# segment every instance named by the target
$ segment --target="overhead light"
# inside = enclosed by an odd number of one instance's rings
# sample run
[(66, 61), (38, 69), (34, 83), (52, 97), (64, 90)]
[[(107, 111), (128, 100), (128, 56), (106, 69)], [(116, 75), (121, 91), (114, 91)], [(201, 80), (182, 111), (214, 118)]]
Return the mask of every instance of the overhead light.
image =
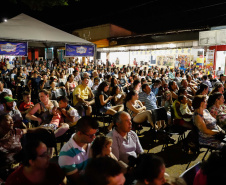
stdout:
[(7, 22), (7, 19), (5, 18), (2, 20), (5, 22)]

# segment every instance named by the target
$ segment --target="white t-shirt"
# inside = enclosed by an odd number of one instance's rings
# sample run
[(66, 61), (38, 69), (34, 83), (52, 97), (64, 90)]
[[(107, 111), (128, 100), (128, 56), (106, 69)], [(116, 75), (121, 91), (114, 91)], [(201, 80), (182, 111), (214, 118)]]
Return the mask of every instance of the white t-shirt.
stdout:
[(0, 91), (0, 95), (2, 92), (6, 92), (10, 95), (12, 95), (12, 91), (10, 89), (4, 88), (3, 87), (3, 91)]

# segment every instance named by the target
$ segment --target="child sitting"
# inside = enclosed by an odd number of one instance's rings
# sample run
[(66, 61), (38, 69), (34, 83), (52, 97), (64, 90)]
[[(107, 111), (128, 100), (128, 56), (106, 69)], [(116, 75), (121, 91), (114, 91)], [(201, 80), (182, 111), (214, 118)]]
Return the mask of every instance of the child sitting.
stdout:
[(94, 84), (91, 89), (93, 90), (97, 90), (98, 87), (100, 82), (100, 78), (96, 77), (94, 79)]
[(42, 125), (43, 127), (47, 127), (49, 129), (53, 130), (56, 138), (57, 137), (58, 137), (62, 135), (69, 129), (69, 125), (66, 123), (62, 123), (62, 114), (60, 108), (54, 107), (52, 110), (53, 117), (52, 118), (51, 122), (48, 124)]
[(188, 101), (186, 96), (185, 95), (180, 95), (178, 98), (179, 103), (180, 101), (180, 111), (183, 116), (186, 116), (186, 118), (183, 117), (183, 120), (188, 123), (190, 123), (192, 120), (192, 116), (193, 114), (187, 104)]
[(31, 109), (34, 105), (32, 101), (31, 103), (31, 95), (30, 93), (25, 91), (23, 94), (23, 101), (19, 106), (19, 110), (21, 113), (23, 117), (23, 121), (29, 129), (31, 127), (30, 122), (29, 124), (30, 120), (27, 120), (25, 117), (25, 116)]

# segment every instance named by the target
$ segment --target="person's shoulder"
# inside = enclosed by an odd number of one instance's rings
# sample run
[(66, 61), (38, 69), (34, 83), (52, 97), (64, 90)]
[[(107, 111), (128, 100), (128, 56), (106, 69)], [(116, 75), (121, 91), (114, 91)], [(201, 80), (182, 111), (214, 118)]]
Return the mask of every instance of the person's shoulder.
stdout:
[(112, 139), (113, 137), (113, 133), (114, 129), (108, 133), (107, 136), (108, 137)]
[(21, 166), (18, 168), (13, 172), (9, 175), (6, 181), (6, 185), (21, 185), (24, 184), (20, 182), (22, 182), (21, 180), (26, 177), (23, 175), (23, 166)]

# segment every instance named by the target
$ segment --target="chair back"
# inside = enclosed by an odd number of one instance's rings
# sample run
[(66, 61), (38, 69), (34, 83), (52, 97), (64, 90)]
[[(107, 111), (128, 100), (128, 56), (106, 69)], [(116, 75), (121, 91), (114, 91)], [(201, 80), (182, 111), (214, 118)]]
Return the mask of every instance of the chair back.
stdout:
[(180, 177), (184, 179), (187, 184), (188, 185), (193, 185), (193, 182), (196, 174), (201, 167), (201, 163), (199, 161), (198, 163), (188, 169), (181, 174)]

